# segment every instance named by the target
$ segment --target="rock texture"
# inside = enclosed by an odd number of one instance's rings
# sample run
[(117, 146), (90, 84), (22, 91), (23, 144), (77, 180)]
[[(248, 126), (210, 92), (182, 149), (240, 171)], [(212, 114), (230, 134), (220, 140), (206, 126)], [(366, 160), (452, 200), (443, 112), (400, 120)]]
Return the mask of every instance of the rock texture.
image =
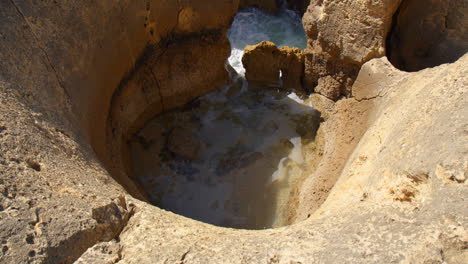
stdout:
[(242, 62), (246, 71), (246, 78), (249, 82), (259, 84), (265, 86), (271, 86), (276, 87), (280, 86), (285, 89), (298, 91), (304, 94), (302, 80), (304, 73), (304, 60), (303, 51), (297, 48), (283, 47), (279, 48), (273, 43), (269, 41), (264, 41), (256, 45), (250, 45), (245, 48)]
[(454, 62), (468, 51), (468, 3), (464, 0), (446, 0), (430, 1), (429, 5), (424, 0), (406, 0), (402, 4), (398, 11), (394, 17), (394, 24), (387, 45), (387, 53), (390, 60), (394, 65), (403, 70), (410, 71), (416, 71), (429, 67), (433, 67), (445, 63)]
[[(319, 97), (328, 116), (319, 131), (321, 163), (300, 189), (295, 225), (272, 230), (254, 231), (219, 228), (191, 220), (159, 209), (145, 202), (142, 194), (120, 165), (111, 164), (124, 154), (118, 153), (128, 133), (148, 115), (140, 106), (146, 103), (150, 112), (162, 107), (160, 98), (167, 97), (170, 107), (180, 104), (171, 97), (171, 88), (186, 102), (188, 90), (177, 84), (193, 85), (194, 97), (204, 88), (189, 80), (202, 80), (211, 85), (226, 78), (215, 73), (220, 57), (208, 52), (225, 52), (226, 47), (215, 37), (223, 34), (238, 7), (238, 1), (213, 1), (199, 0), (177, 1), (0, 1), (0, 198), (0, 263), (11, 263), (125, 263), (465, 263), (467, 258), (467, 179), (468, 54), (453, 63), (412, 73), (398, 71), (385, 58), (370, 60), (384, 54), (385, 37), (391, 26), (391, 19), (400, 1), (351, 1), (313, 0), (304, 20), (309, 39), (305, 78), (311, 86), (328, 76), (340, 84), (340, 93), (350, 97), (334, 104)], [(197, 44), (202, 46), (196, 53), (215, 57), (201, 63), (186, 52), (186, 48), (197, 49)], [(199, 66), (213, 64), (205, 79), (189, 63)], [(147, 88), (146, 83), (157, 80), (167, 84), (151, 91), (138, 91)], [(140, 70), (156, 76), (146, 79), (139, 75)], [(110, 133), (116, 139), (110, 147), (107, 140)], [(110, 109), (117, 113), (119, 118), (109, 118)], [(114, 121), (118, 124), (116, 130), (108, 129)], [(331, 82), (324, 79), (324, 91)], [(351, 84), (364, 63), (356, 82)], [(151, 100), (141, 100), (142, 93)], [(169, 47), (163, 54), (160, 47)], [(120, 111), (117, 102), (124, 102)]]
[[(333, 172), (328, 172), (328, 176), (336, 175), (337, 182), (324, 204), (314, 214), (313, 202), (307, 202), (308, 197), (313, 196), (311, 181), (304, 183), (297, 217), (304, 220), (292, 226), (271, 230), (258, 231), (236, 230), (215, 227), (178, 216), (135, 200), (130, 202), (135, 209), (135, 213), (119, 237), (119, 263), (152, 263), (156, 262), (211, 263), (236, 262), (243, 263), (425, 263), (464, 263), (466, 256), (468, 210), (465, 205), (468, 196), (466, 150), (466, 134), (468, 97), (466, 89), (468, 55), (451, 65), (445, 65), (411, 74), (397, 70), (384, 58), (373, 60), (365, 64), (352, 90), (353, 98), (338, 101), (332, 115), (321, 128), (325, 134), (325, 148), (321, 166), (343, 166)], [(349, 153), (347, 158), (327, 158), (332, 149)], [(90, 254), (96, 249), (91, 249), (86, 254)]]
[(303, 23), (308, 39), (305, 60), (305, 85), (310, 89), (315, 89), (319, 93), (333, 100), (337, 100), (341, 96), (350, 96), (351, 86), (357, 75), (362, 64), (371, 59), (385, 55), (385, 49), (386, 37), (392, 25), (392, 18), (401, 1), (397, 0), (357, 1), (322, 0), (312, 0), (303, 18)]
[[(139, 57), (152, 58), (162, 50), (158, 47), (177, 47), (166, 51), (164, 68), (158, 60), (162, 75), (168, 78), (171, 72), (178, 71), (182, 74), (191, 70), (187, 63), (204, 63), (174, 54), (188, 47), (192, 52), (191, 42), (199, 44), (199, 50), (209, 54), (211, 65), (204, 65), (204, 73), (216, 69), (204, 77), (197, 77), (197, 72), (174, 81), (185, 82), (186, 89), (199, 84), (187, 82), (203, 81), (211, 84), (227, 80), (226, 73), (216, 68), (224, 63), (230, 47), (226, 40), (210, 45), (213, 35), (223, 37), (238, 7), (238, 1), (213, 1), (208, 6), (206, 0), (174, 1), (105, 1), (92, 2), (61, 1), (0, 1), (0, 249), (0, 263), (70, 263), (77, 259), (85, 250), (100, 241), (106, 241), (117, 237), (132, 213), (123, 195), (129, 193), (140, 199), (144, 199), (138, 188), (119, 165), (112, 164), (121, 153), (110, 154), (121, 141), (108, 145), (109, 113), (115, 92), (124, 77), (132, 80), (134, 66), (145, 60)], [(171, 99), (171, 86), (167, 86), (163, 92), (169, 109), (185, 102)], [(115, 138), (124, 138), (128, 127), (122, 125), (120, 131), (113, 130)], [(134, 97), (124, 102), (133, 107), (140, 98)], [(207, 90), (204, 85), (203, 91), (193, 87), (193, 97)], [(185, 100), (189, 100), (187, 90), (172, 90), (179, 95), (185, 92)], [(134, 120), (122, 120), (121, 124), (132, 125)], [(140, 101), (140, 104), (157, 103), (154, 101)], [(159, 93), (154, 88), (146, 94)]]

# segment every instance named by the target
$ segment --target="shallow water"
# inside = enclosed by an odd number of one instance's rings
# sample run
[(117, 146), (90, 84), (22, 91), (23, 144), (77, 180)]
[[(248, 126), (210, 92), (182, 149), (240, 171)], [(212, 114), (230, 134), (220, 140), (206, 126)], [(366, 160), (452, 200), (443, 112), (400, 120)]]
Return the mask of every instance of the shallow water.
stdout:
[(255, 44), (264, 40), (274, 41), (279, 46), (286, 45), (303, 47), (306, 43), (299, 16), (290, 10), (283, 10), (276, 16), (269, 15), (257, 9), (248, 9), (238, 13), (228, 34), (233, 50), (229, 61), (239, 74), (231, 85), (197, 99), (183, 109), (169, 112), (157, 117), (146, 125), (132, 140), (130, 144), (133, 160), (134, 174), (148, 194), (152, 202), (160, 207), (185, 216), (215, 225), (238, 228), (260, 229), (285, 225), (291, 217), (287, 209), (292, 203), (291, 194), (300, 182), (306, 175), (309, 158), (304, 150), (312, 144), (318, 124), (318, 114), (309, 103), (303, 101), (297, 95), (269, 89), (249, 89), (248, 84), (242, 77), (241, 51), (247, 44)]

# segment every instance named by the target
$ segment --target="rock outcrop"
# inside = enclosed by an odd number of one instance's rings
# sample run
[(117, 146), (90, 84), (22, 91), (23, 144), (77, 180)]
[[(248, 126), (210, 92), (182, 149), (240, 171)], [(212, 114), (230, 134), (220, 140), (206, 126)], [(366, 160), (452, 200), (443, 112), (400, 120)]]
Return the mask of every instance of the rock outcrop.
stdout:
[(386, 37), (392, 25), (392, 17), (402, 0), (354, 1), (322, 0), (312, 0), (307, 11), (304, 15), (303, 22), (308, 39), (305, 60), (305, 85), (310, 89), (315, 89), (319, 93), (333, 100), (337, 100), (341, 96), (350, 96), (352, 84), (356, 77), (362, 64), (371, 59), (385, 55), (385, 49)]
[(279, 48), (273, 43), (268, 41), (264, 41), (256, 45), (250, 45), (245, 48), (242, 62), (246, 71), (246, 78), (249, 82), (259, 84), (265, 86), (281, 87), (288, 90), (295, 90), (301, 93), (304, 93), (302, 82), (304, 71), (304, 58), (303, 51), (298, 48), (283, 47)]

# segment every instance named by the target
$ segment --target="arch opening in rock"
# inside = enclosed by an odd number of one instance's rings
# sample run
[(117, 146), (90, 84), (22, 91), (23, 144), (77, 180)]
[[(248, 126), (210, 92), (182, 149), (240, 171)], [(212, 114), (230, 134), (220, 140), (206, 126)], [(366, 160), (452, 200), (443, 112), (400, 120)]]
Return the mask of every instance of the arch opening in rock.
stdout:
[(467, 17), (468, 7), (465, 0), (435, 0), (431, 1), (419, 0), (404, 0), (401, 4), (398, 10), (394, 15), (392, 29), (388, 35), (386, 44), (387, 56), (392, 64), (399, 69), (410, 72), (417, 71), (430, 67), (434, 67), (446, 63), (453, 63), (468, 51), (468, 26)]

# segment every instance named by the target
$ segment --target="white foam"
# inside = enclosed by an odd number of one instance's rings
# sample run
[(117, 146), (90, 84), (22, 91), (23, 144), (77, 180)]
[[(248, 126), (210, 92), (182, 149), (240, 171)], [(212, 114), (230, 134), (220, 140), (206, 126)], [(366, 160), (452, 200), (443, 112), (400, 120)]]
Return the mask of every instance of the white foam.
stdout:
[(302, 146), (301, 137), (294, 137), (296, 138), (292, 138), (289, 140), (293, 143), (294, 147), (289, 155), (289, 158), (299, 164), (302, 164), (304, 161), (302, 153)]

